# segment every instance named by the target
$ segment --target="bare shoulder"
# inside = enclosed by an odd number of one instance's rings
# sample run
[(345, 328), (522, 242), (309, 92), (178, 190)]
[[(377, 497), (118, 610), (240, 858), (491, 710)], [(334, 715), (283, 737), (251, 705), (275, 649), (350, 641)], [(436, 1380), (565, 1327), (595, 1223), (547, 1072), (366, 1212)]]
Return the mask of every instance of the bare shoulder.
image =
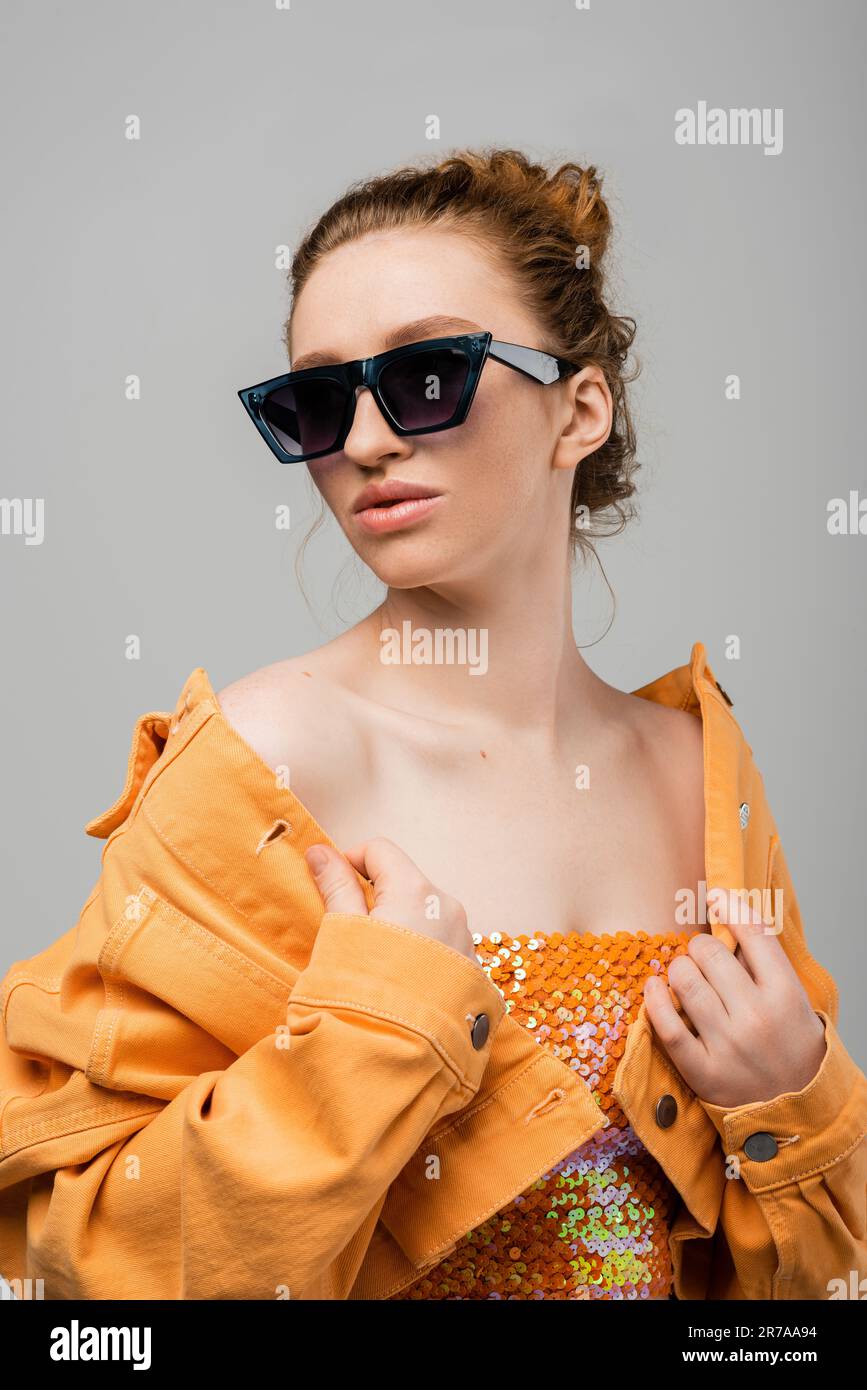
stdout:
[(649, 746), (670, 756), (683, 757), (690, 761), (697, 757), (701, 759), (703, 747), (703, 725), (699, 716), (676, 707), (667, 706), (638, 696), (629, 695), (631, 710), (638, 727)]
[(664, 774), (683, 786), (703, 788), (704, 756), (703, 724), (699, 716), (680, 709), (662, 705), (640, 697), (629, 696), (636, 727), (649, 756), (657, 763)]
[(656, 798), (673, 824), (679, 824), (685, 833), (697, 833), (704, 823), (705, 788), (703, 723), (700, 716), (629, 694), (624, 696), (628, 704), (625, 708), (636, 742), (639, 757), (656, 790)]
[(695, 887), (706, 878), (705, 840), (706, 820), (703, 722), (700, 716), (683, 710), (662, 705), (639, 696), (628, 695), (628, 713), (642, 788), (641, 800), (662, 839), (661, 854), (668, 855), (675, 868), (677, 886)]
[(235, 680), (216, 693), (223, 718), (271, 769), (288, 767), (291, 788), (315, 812), (316, 805), (326, 805), (329, 794), (353, 779), (362, 756), (362, 743), (348, 711), (347, 694), (326, 674), (316, 651), (268, 665)]

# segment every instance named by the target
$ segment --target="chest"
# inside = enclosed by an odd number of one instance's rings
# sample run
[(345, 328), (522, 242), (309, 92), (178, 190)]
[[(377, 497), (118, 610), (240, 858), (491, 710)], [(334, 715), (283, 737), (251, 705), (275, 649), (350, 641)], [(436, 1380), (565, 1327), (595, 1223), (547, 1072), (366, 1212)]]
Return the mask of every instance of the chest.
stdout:
[(342, 797), (329, 808), (329, 828), (339, 845), (350, 845), (379, 834), (393, 840), (438, 889), (458, 898), (466, 910), (471, 931), (489, 938), (492, 932), (527, 933), (644, 931), (653, 935), (679, 930), (684, 923), (676, 914), (686, 888), (695, 891), (704, 874), (704, 807), (700, 788), (685, 798), (646, 769), (612, 767), (585, 785), (567, 760), (534, 759), (525, 767), (501, 758), (467, 769), (443, 769), (393, 752), (368, 778), (363, 799)]

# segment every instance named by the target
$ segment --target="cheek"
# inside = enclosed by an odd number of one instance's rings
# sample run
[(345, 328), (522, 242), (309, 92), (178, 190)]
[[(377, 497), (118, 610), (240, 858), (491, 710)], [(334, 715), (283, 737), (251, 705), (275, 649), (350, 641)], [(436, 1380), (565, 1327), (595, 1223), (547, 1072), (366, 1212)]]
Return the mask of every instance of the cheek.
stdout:
[(348, 469), (338, 458), (330, 461), (315, 461), (307, 466), (309, 476), (324, 502), (330, 509), (339, 513), (341, 501), (345, 499), (351, 488)]
[(545, 474), (545, 419), (533, 395), (520, 389), (479, 394), (468, 419), (458, 433), (467, 431), (456, 450), (456, 468), (461, 465), (465, 473), (465, 485), (459, 489), (468, 498), (476, 491), (484, 491), (488, 510), (505, 514), (528, 505), (542, 488)]

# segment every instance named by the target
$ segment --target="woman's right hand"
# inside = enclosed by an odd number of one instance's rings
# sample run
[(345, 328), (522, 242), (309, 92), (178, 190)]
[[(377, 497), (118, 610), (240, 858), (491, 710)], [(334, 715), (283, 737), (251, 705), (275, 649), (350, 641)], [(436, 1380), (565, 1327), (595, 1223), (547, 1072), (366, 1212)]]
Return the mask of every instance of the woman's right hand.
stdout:
[[(367, 915), (401, 925), (412, 931), (439, 941), (479, 964), (468, 926), (465, 909), (459, 901), (433, 886), (411, 859), (394, 842), (378, 836), (342, 853), (334, 847), (320, 843), (305, 850), (305, 856), (328, 911)], [(374, 907), (369, 911), (353, 868), (371, 880), (374, 892)], [(317, 851), (324, 857), (319, 867), (311, 861)]]

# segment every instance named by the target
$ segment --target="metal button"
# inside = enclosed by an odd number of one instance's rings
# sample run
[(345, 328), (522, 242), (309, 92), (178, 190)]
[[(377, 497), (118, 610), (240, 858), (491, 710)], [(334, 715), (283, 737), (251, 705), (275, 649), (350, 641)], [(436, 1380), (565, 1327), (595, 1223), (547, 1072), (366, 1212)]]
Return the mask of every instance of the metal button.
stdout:
[(673, 1124), (677, 1114), (677, 1102), (673, 1095), (666, 1093), (658, 1099), (655, 1109), (655, 1116), (657, 1124), (662, 1128), (668, 1128)]
[(489, 1034), (489, 1019), (487, 1013), (480, 1013), (475, 1019), (472, 1025), (471, 1034), (472, 1044), (475, 1050), (481, 1050), (486, 1044)]
[(778, 1152), (778, 1146), (776, 1140), (769, 1132), (756, 1132), (746, 1139), (743, 1146), (747, 1156), (754, 1161), (763, 1162), (773, 1158)]
[(739, 818), (740, 828), (744, 831), (747, 827), (750, 816), (750, 808), (748, 803), (744, 802), (739, 806)]

